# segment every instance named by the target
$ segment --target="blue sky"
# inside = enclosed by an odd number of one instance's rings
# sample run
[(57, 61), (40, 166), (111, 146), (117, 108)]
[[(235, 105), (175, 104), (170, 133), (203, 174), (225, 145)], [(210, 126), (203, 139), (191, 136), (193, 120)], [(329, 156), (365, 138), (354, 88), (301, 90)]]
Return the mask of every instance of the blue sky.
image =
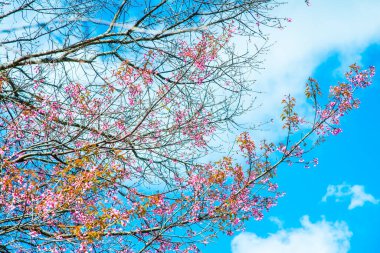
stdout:
[[(320, 165), (311, 169), (283, 166), (279, 170), (277, 179), (281, 190), (286, 192), (286, 196), (268, 213), (262, 222), (249, 222), (244, 233), (237, 232), (233, 237), (222, 236), (215, 242), (204, 248), (204, 252), (261, 253), (305, 253), (365, 253), (380, 252), (380, 243), (378, 236), (380, 225), (380, 189), (378, 181), (380, 174), (380, 166), (377, 160), (379, 156), (380, 130), (380, 75), (375, 77), (373, 86), (359, 93), (362, 103), (360, 109), (345, 117), (342, 124), (343, 133), (335, 137), (330, 137), (326, 143), (314, 150), (314, 155), (319, 157)], [(380, 21), (377, 13), (380, 9), (380, 1), (374, 0), (352, 1), (329, 1), (325, 0), (313, 1), (311, 7), (304, 6), (303, 1), (293, 1), (277, 10), (280, 15), (293, 18), (293, 22), (285, 30), (271, 32), (272, 41), (277, 42), (266, 57), (266, 67), (257, 79), (256, 88), (263, 91), (263, 107), (248, 117), (253, 121), (264, 120), (278, 111), (279, 105), (265, 102), (279, 100), (284, 94), (291, 93), (297, 97), (301, 104), (305, 103), (302, 96), (305, 81), (307, 77), (312, 76), (317, 79), (327, 93), (329, 86), (344, 78), (343, 74), (349, 65), (355, 62), (364, 67), (374, 65), (380, 73)], [(281, 141), (282, 133), (274, 131), (276, 124), (272, 130), (260, 133), (260, 137)], [(330, 195), (325, 194), (330, 185)], [(265, 89), (273, 91), (265, 93)]]

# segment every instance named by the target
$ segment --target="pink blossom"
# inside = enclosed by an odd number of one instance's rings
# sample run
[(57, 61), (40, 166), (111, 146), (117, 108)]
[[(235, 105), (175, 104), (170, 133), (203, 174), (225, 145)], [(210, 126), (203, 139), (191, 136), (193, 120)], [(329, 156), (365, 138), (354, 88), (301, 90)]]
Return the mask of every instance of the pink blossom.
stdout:
[(331, 132), (333, 135), (337, 135), (342, 132), (342, 129), (338, 128), (335, 128), (331, 130)]

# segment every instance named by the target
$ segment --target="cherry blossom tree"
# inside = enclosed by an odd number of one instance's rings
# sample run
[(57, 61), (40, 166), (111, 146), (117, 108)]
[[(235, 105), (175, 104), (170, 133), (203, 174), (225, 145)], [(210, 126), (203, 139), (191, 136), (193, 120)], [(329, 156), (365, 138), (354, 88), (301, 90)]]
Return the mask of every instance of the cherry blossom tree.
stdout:
[(318, 164), (317, 158), (308, 159), (305, 154), (328, 136), (341, 133), (340, 118), (359, 106), (359, 100), (354, 97), (355, 90), (369, 86), (375, 69), (362, 70), (356, 65), (351, 66), (344, 82), (331, 87), (326, 105), (320, 103), (321, 90), (316, 80), (310, 78), (304, 92), (314, 110), (314, 117), (303, 117), (296, 113), (296, 100), (289, 95), (282, 101), (284, 108), (281, 115), (287, 135), (283, 143), (254, 142), (247, 130), (236, 137), (237, 155), (225, 155), (215, 161), (205, 162), (201, 158), (214, 149), (209, 140), (239, 126), (234, 120), (246, 111), (241, 99), (251, 92), (252, 82), (245, 73), (259, 68), (259, 55), (267, 48), (259, 46), (256, 51), (238, 54), (231, 43), (232, 37), (266, 39), (261, 27), (281, 27), (285, 19), (271, 17), (270, 13), (277, 3), (271, 0), (249, 1), (224, 0), (180, 1), (86, 0), (2, 0), (0, 4), (1, 55), (0, 76), (0, 252), (197, 252), (199, 243), (207, 243), (219, 233), (231, 234), (244, 226), (245, 221), (251, 219), (261, 220), (263, 216), (283, 195), (272, 180), (282, 163), (301, 163), (309, 167)]

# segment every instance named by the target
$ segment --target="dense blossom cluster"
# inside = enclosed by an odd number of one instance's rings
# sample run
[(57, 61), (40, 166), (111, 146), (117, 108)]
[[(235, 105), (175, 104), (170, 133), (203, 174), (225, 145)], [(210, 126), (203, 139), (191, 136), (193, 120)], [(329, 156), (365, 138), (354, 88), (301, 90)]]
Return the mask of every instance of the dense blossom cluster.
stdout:
[[(191, 107), (185, 103), (190, 98), (185, 98), (184, 89), (192, 89), (199, 93), (199, 86), (206, 86), (219, 52), (229, 40), (233, 29), (217, 38), (205, 32), (196, 44), (192, 45), (182, 41), (178, 55), (187, 67), (163, 81), (158, 78), (153, 66), (155, 55), (151, 52), (144, 57), (142, 68), (137, 68), (125, 60), (104, 84), (91, 86), (77, 83), (68, 83), (59, 94), (47, 92), (42, 79), (35, 82), (35, 102), (30, 104), (29, 98), (16, 97), (0, 105), (1, 143), (0, 147), (1, 169), (0, 186), (1, 236), (8, 244), (14, 237), (21, 239), (11, 247), (19, 252), (91, 252), (110, 247), (116, 252), (134, 252), (135, 248), (150, 252), (198, 252), (195, 241), (205, 242), (219, 231), (231, 234), (244, 226), (244, 221), (250, 219), (261, 220), (265, 211), (276, 205), (277, 199), (283, 195), (272, 180), (279, 165), (286, 161), (304, 163), (308, 166), (319, 164), (316, 158), (309, 162), (304, 161), (304, 145), (311, 134), (326, 135), (340, 133), (339, 121), (347, 112), (358, 107), (359, 101), (353, 96), (355, 89), (368, 87), (375, 70), (363, 71), (354, 64), (347, 76), (347, 82), (331, 87), (329, 101), (325, 107), (317, 105), (315, 121), (308, 123), (295, 112), (295, 99), (288, 96), (283, 100), (284, 108), (282, 119), (289, 134), (287, 142), (277, 145), (263, 141), (260, 145), (256, 144), (246, 131), (236, 139), (245, 163), (238, 163), (230, 157), (223, 157), (220, 161), (204, 164), (196, 162), (195, 155), (207, 151), (207, 139), (215, 132), (217, 125), (212, 111), (204, 102), (207, 97), (192, 101)], [(311, 79), (305, 94), (315, 101), (320, 92), (317, 82)], [(297, 140), (296, 133), (305, 129), (305, 124), (310, 124), (309, 131)], [(7, 80), (1, 79), (2, 87), (7, 86)], [(183, 79), (193, 84), (182, 84)]]

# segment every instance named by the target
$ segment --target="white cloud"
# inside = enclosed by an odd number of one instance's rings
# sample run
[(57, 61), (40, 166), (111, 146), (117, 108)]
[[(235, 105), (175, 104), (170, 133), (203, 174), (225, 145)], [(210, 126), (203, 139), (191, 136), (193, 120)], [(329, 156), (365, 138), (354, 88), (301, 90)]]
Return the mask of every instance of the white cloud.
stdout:
[(345, 222), (329, 222), (324, 219), (315, 223), (310, 222), (308, 215), (301, 218), (301, 227), (287, 230), (281, 230), (265, 238), (260, 237), (253, 233), (244, 232), (234, 238), (231, 245), (233, 253), (314, 253), (347, 253), (350, 247), (350, 238), (352, 233)]
[[(380, 0), (334, 0), (313, 0), (311, 7), (307, 7), (302, 1), (293, 1), (278, 8), (277, 16), (290, 17), (294, 19), (285, 30), (279, 30), (275, 29), (268, 31), (271, 42), (276, 42), (265, 57), (265, 69), (260, 74), (255, 76), (256, 82), (255, 89), (264, 93), (258, 95), (258, 103), (264, 105), (251, 113), (250, 117), (245, 116), (243, 121), (257, 123), (257, 121), (265, 121), (271, 118), (278, 118), (281, 110), (281, 100), (283, 96), (290, 93), (297, 98), (298, 103), (302, 105), (305, 101), (303, 93), (306, 81), (313, 71), (333, 53), (337, 53), (342, 66), (337, 70), (332, 69), (330, 73), (343, 73), (349, 65), (355, 62), (360, 64), (362, 53), (369, 45), (380, 42), (380, 20), (377, 13), (380, 8)], [(257, 133), (264, 137), (276, 140), (282, 135), (277, 130)], [(245, 41), (239, 44), (240, 48), (245, 48)], [(273, 129), (280, 129), (279, 125), (274, 124)]]
[(342, 184), (340, 185), (330, 185), (327, 187), (327, 191), (323, 198), (322, 197), (322, 201), (326, 202), (328, 197), (334, 197), (337, 202), (345, 199), (350, 198), (350, 203), (348, 207), (350, 210), (354, 208), (363, 206), (365, 202), (369, 202), (374, 204), (378, 204), (379, 202), (380, 201), (370, 194), (366, 193), (365, 194), (364, 186), (360, 185), (354, 185)]

